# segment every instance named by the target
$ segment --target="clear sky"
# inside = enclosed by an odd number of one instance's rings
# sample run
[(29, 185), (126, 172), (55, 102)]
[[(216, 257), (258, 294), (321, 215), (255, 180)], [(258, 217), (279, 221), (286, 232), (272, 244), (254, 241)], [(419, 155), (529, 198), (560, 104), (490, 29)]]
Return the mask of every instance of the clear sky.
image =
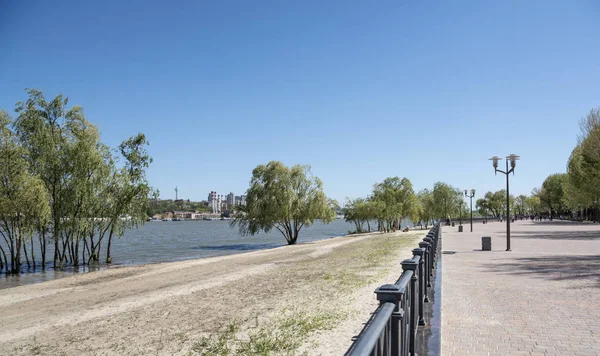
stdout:
[(70, 98), (70, 103), (83, 106), (88, 119), (100, 127), (104, 142), (112, 146), (140, 131), (148, 135), (153, 164), (147, 175), (152, 185), (160, 189), (162, 198), (173, 198), (176, 185), (182, 198), (205, 199), (209, 191), (241, 193), (247, 189), (253, 167), (271, 160), (312, 165), (314, 174), (323, 180), (326, 193), (336, 199), (368, 195), (373, 184), (389, 176), (408, 176), (417, 191), (441, 180), (462, 189), (495, 190), (505, 188), (504, 176), (494, 176), (489, 156), (516, 153), (522, 157), (511, 180), (511, 193), (528, 193), (550, 174), (564, 171), (567, 159), (577, 140), (579, 119), (600, 103), (600, 3), (596, 1), (442, 1), (425, 5), (414, 1), (46, 1), (0, 1), (0, 106), (12, 112), (15, 103), (26, 98), (24, 87), (42, 89), (48, 99), (61, 92)]

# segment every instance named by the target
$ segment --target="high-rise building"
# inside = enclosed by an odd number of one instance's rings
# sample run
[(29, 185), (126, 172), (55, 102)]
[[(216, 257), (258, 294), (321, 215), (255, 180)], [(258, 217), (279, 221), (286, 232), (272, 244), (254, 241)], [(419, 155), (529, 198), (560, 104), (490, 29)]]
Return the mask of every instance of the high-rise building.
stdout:
[(211, 210), (211, 212), (216, 213), (220, 212), (220, 205), (219, 201), (220, 199), (216, 192), (215, 191), (211, 191), (208, 196), (208, 204)]
[(227, 195), (226, 200), (227, 208), (229, 209), (234, 206), (235, 202), (235, 196), (233, 192), (231, 192)]

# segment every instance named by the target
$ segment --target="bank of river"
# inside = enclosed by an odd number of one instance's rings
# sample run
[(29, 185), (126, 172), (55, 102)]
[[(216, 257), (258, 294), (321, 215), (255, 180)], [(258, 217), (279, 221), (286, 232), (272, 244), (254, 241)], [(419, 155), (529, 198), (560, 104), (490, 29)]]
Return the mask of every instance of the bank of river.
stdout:
[(231, 354), (242, 355), (271, 354), (342, 355), (378, 305), (373, 290), (382, 284), (393, 283), (401, 273), (400, 261), (412, 255), (411, 250), (427, 231), (416, 231), (411, 233), (365, 234), (327, 239), (292, 246), (254, 251), (242, 254), (116, 268), (0, 290), (0, 355), (216, 355)]
[[(119, 239), (113, 240), (112, 247), (113, 266), (128, 265), (135, 265), (192, 259), (235, 254), (249, 251), (272, 248), (285, 245), (285, 239), (278, 231), (243, 237), (239, 235), (237, 228), (231, 228), (228, 221), (188, 221), (172, 222), (152, 221), (135, 230), (128, 231)], [(77, 271), (70, 268), (64, 271), (55, 271), (51, 268), (47, 268), (44, 272), (39, 271), (12, 275), (0, 275), (0, 289), (50, 280), (70, 275), (75, 272), (88, 272), (87, 268), (81, 268)], [(302, 230), (298, 243), (325, 239), (338, 236), (343, 236), (354, 229), (354, 225), (339, 219), (329, 224), (324, 224), (317, 222), (313, 225)], [(49, 244), (47, 255), (51, 259), (53, 255), (52, 244)], [(102, 259), (105, 258), (105, 246), (102, 246)], [(35, 255), (39, 258), (40, 254), (37, 250)]]

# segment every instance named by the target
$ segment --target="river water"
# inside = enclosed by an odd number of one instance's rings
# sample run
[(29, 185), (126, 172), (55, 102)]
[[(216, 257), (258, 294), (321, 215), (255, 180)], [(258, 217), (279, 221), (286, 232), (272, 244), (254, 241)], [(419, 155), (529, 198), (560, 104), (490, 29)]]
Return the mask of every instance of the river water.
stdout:
[[(158, 221), (151, 221), (137, 229), (128, 231), (119, 239), (114, 239), (112, 243), (112, 258), (114, 266), (125, 265), (134, 265), (201, 258), (233, 254), (262, 249), (266, 249), (286, 245), (285, 239), (278, 231), (267, 233), (263, 233), (253, 236), (242, 237), (236, 228), (231, 228), (228, 221), (201, 221), (172, 221), (168, 222)], [(50, 280), (67, 276), (79, 272), (88, 272), (88, 267), (81, 267), (77, 270), (70, 268), (64, 271), (56, 271), (50, 267), (43, 271), (27, 272), (17, 275), (0, 275), (0, 289)], [(298, 243), (306, 242), (344, 235), (355, 229), (354, 225), (346, 222), (342, 219), (338, 219), (329, 224), (316, 223), (301, 230)], [(46, 257), (52, 261), (53, 251), (50, 243)], [(105, 241), (102, 247), (101, 261), (105, 259)], [(39, 250), (36, 254), (38, 260), (40, 255)]]

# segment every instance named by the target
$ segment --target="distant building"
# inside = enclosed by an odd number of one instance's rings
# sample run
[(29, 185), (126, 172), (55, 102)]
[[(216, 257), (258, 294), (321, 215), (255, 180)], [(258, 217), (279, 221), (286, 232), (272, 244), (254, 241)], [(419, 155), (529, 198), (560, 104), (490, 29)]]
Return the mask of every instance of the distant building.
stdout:
[(247, 199), (246, 195), (241, 195), (240, 198), (240, 205), (246, 206), (246, 197)]
[(234, 204), (237, 205), (241, 205), (241, 196), (235, 196), (234, 199)]
[(216, 191), (211, 191), (208, 196), (208, 205), (213, 213), (221, 212), (220, 211), (220, 197), (221, 196), (217, 195)]
[(176, 211), (172, 214), (176, 217), (182, 219), (192, 219), (195, 212), (183, 211)]
[(234, 206), (235, 204), (235, 196), (233, 192), (231, 192), (227, 195), (226, 200), (227, 207), (228, 209)]

